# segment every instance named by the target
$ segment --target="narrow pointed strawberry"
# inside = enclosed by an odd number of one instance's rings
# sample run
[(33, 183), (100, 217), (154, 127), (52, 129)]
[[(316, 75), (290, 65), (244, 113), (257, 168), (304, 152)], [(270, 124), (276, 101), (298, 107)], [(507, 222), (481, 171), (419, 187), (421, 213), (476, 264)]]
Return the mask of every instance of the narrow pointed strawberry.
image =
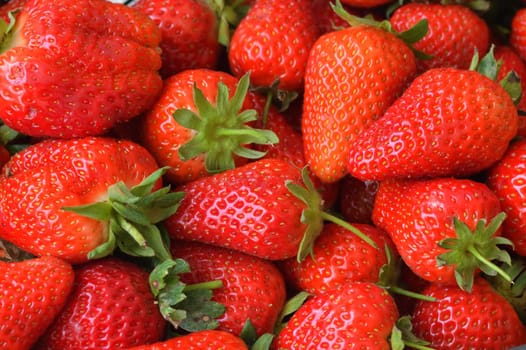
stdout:
[(129, 7), (103, 0), (86, 0), (76, 1), (66, 0), (48, 1), (28, 0), (13, 19), (14, 23), (6, 26), (0, 24), (0, 85), (6, 87), (0, 97), (0, 116), (3, 122), (17, 131), (32, 136), (66, 138), (102, 135), (116, 124), (134, 118), (147, 110), (155, 101), (162, 87), (162, 80), (158, 72), (161, 62), (158, 46), (161, 38), (159, 29), (147, 15)]
[[(307, 63), (303, 104), (302, 129), (305, 156), (312, 171), (321, 181), (331, 183), (339, 180), (346, 175), (350, 148), (357, 136), (383, 114), (390, 105), (400, 94), (416, 73), (415, 55), (407, 44), (397, 35), (381, 28), (382, 24), (369, 20), (366, 25), (351, 16), (346, 16), (359, 23), (348, 28), (331, 32), (320, 37), (313, 46)], [(341, 3), (335, 9), (343, 11)], [(415, 31), (420, 31), (424, 27), (417, 27)], [(423, 35), (425, 30), (417, 34)]]
[(482, 272), (489, 275), (500, 274), (509, 279), (498, 266), (498, 262), (510, 263), (510, 257), (505, 248), (512, 243), (501, 235), (501, 225), (506, 216), (501, 211), (499, 199), (486, 185), (469, 179), (435, 178), (422, 180), (387, 180), (381, 182), (377, 193), (373, 210), (373, 221), (376, 226), (386, 231), (390, 236), (403, 260), (412, 271), (420, 277), (430, 282), (446, 284), (458, 284), (461, 288), (470, 291), (474, 278)]
[[(474, 56), (472, 69), (440, 68), (431, 69), (418, 76), (395, 102), (386, 111), (384, 115), (357, 137), (350, 147), (348, 170), (351, 175), (362, 180), (380, 180), (392, 178), (447, 177), (464, 177), (476, 174), (488, 168), (501, 158), (518, 129), (518, 115), (513, 96), (495, 80), (499, 68), (491, 50), (480, 62), (477, 55)], [(520, 90), (520, 83), (516, 80), (507, 88), (516, 87)]]
[(183, 184), (201, 177), (226, 170), (245, 163), (250, 159), (257, 159), (262, 157), (265, 153), (251, 148), (253, 144), (272, 144), (279, 141), (272, 131), (252, 128), (250, 123), (257, 119), (257, 113), (250, 106), (247, 94), (250, 83), (249, 73), (239, 80), (228, 73), (206, 69), (185, 70), (167, 79), (161, 97), (150, 111), (144, 117), (141, 124), (141, 143), (153, 154), (160, 166), (169, 166), (166, 177), (171, 183)]
[(55, 317), (61, 312), (73, 287), (74, 279), (74, 272), (71, 265), (60, 259), (53, 257), (43, 257), (13, 262), (0, 262), (0, 349), (23, 350), (29, 349), (36, 343), (38, 339), (54, 321)]

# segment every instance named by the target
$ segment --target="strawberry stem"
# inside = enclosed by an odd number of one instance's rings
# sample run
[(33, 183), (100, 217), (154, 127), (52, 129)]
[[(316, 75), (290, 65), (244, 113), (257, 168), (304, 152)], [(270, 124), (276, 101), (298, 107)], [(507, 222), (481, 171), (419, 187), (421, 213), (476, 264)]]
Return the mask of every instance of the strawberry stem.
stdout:
[(507, 281), (511, 283), (513, 283), (513, 281), (511, 277), (502, 269), (500, 267), (484, 257), (475, 247), (471, 246), (467, 249), (469, 253), (471, 253), (479, 261), (502, 277)]
[(354, 226), (350, 224), (346, 221), (332, 214), (322, 211), (321, 213), (321, 217), (326, 220), (345, 228), (353, 233), (359, 237), (367, 243), (376, 249), (378, 249), (378, 247), (374, 241)]
[(390, 286), (385, 289), (387, 289), (391, 292), (401, 295), (420, 300), (429, 301), (434, 302), (432, 301), (436, 301), (436, 298), (407, 290), (399, 287), (397, 286)]

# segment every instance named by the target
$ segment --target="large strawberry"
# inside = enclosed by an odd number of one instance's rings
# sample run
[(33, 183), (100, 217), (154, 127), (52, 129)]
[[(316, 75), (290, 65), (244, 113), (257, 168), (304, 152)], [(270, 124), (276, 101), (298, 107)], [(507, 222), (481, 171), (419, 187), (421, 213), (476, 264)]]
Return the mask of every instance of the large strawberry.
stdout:
[(415, 334), (430, 342), (429, 347), (438, 350), (463, 349), (510, 349), (518, 345), (526, 343), (526, 329), (510, 304), (490, 286), (488, 282), (481, 278), (477, 278), (470, 293), (462, 290), (457, 287), (438, 284), (431, 284), (423, 290), (422, 294), (434, 297), (437, 301), (418, 301), (412, 316), (412, 322)]
[(150, 291), (148, 283), (148, 272), (135, 264), (115, 257), (109, 257), (93, 261), (78, 267), (75, 272), (75, 286), (66, 304), (53, 323), (47, 330), (35, 349), (57, 350), (80, 349), (108, 349), (125, 348), (159, 341), (164, 333), (165, 329), (165, 321), (161, 315)]
[[(196, 241), (226, 247), (271, 260), (279, 260), (297, 256), (301, 260), (310, 252), (313, 242), (321, 231), (325, 220), (335, 217), (322, 211), (323, 201), (311, 182), (306, 170), (302, 171), (285, 160), (274, 158), (264, 158), (221, 173), (195, 180), (177, 188), (178, 191), (186, 193), (176, 212), (164, 221), (164, 225), (172, 238)], [(346, 227), (373, 245), (372, 241), (348, 223)]]
[(388, 339), (398, 317), (398, 312), (395, 302), (386, 290), (370, 282), (351, 282), (322, 294), (315, 295), (300, 306), (277, 336), (273, 344), (273, 349), (329, 349), (337, 346), (342, 349), (390, 349)]
[(314, 174), (325, 182), (336, 182), (346, 174), (350, 148), (357, 136), (375, 120), (380, 117), (406, 86), (416, 73), (415, 56), (409, 47), (399, 38), (392, 33), (371, 25), (358, 24), (348, 28), (327, 33), (317, 40), (310, 53), (305, 74), (305, 82), (302, 127), (304, 142), (305, 156)]
[(478, 70), (469, 70), (453, 68), (436, 68), (428, 70), (417, 77), (397, 100), (389, 107), (383, 116), (357, 137), (350, 147), (348, 169), (350, 174), (362, 180), (382, 180), (388, 178), (406, 178), (448, 176), (469, 176), (488, 168), (502, 157), (512, 138), (516, 135), (518, 126), (518, 115), (513, 99), (503, 87), (495, 80), (498, 69), (491, 52), (479, 62), (475, 59), (473, 66)]
[(71, 265), (55, 257), (43, 257), (16, 262), (0, 262), (0, 349), (25, 350), (30, 348), (53, 322), (65, 304), (73, 286), (74, 280), (74, 273)]
[(117, 123), (137, 116), (152, 105), (162, 87), (162, 81), (158, 71), (161, 65), (160, 55), (157, 48), (160, 41), (160, 32), (154, 22), (146, 15), (135, 9), (102, 0), (84, 0), (78, 1), (64, 0), (50, 1), (28, 0), (17, 14), (15, 23), (9, 26), (0, 26), (8, 32), (0, 36), (0, 84), (4, 87), (0, 99), (0, 117), (10, 127), (25, 134), (35, 136), (48, 136), (66, 138), (77, 136), (100, 135)]
[(181, 72), (167, 79), (160, 98), (142, 120), (141, 127), (141, 143), (154, 155), (161, 166), (170, 166), (165, 177), (172, 183), (181, 184), (246, 163), (248, 158), (261, 158), (265, 153), (250, 149), (252, 143), (261, 144), (271, 144), (279, 141), (273, 132), (251, 128), (249, 124), (257, 119), (257, 112), (251, 109), (249, 101), (245, 101), (249, 84), (248, 74), (239, 80), (228, 73), (206, 69), (194, 69)]
[(159, 26), (162, 37), (160, 44), (162, 62), (161, 75), (166, 78), (176, 73), (187, 69), (204, 68), (214, 69), (218, 66), (220, 47), (218, 40), (218, 26), (215, 13), (205, 0), (139, 0), (133, 4), (133, 7), (145, 13)]
[(151, 344), (133, 347), (127, 350), (169, 350), (173, 349), (196, 350), (248, 350), (248, 347), (241, 338), (225, 331), (215, 330), (201, 330), (203, 331), (193, 332), (182, 336), (178, 336), (162, 341)]
[(228, 331), (239, 336), (248, 320), (254, 328), (258, 336), (273, 332), (274, 327), (286, 299), (285, 282), (279, 270), (269, 261), (234, 250), (196, 242), (173, 240), (171, 250), (174, 258), (186, 260), (190, 267), (190, 272), (180, 275), (181, 281), (189, 285), (215, 280), (222, 281), (222, 287), (213, 290), (212, 300), (225, 305), (225, 313), (217, 319), (218, 325), (217, 329)]
[(279, 89), (298, 91), (302, 90), (306, 63), (311, 48), (318, 35), (318, 28), (309, 0), (291, 0), (287, 1), (275, 0), (256, 0), (253, 5), (234, 31), (228, 49), (228, 59), (230, 68), (234, 75), (239, 77), (250, 71), (252, 84), (261, 87), (271, 87), (279, 80)]
[(447, 284), (457, 284), (466, 290), (470, 289), (475, 275), (482, 271), (492, 275), (499, 272), (499, 268), (491, 260), (509, 262), (510, 257), (506, 251), (498, 247), (510, 242), (500, 236), (500, 225), (504, 219), (498, 198), (485, 184), (466, 179), (436, 178), (420, 180), (386, 180), (381, 182), (377, 193), (373, 210), (373, 222), (389, 234), (404, 262), (420, 277), (428, 281)]
[(508, 150), (495, 166), (490, 169), (487, 181), (488, 186), (492, 189), (501, 201), (502, 210), (509, 216), (503, 225), (503, 235), (508, 238), (513, 242), (515, 252), (526, 257), (526, 212), (524, 202), (526, 195), (526, 190), (522, 184), (524, 175), (526, 171), (526, 139), (520, 139), (511, 144)]
[(489, 26), (483, 19), (466, 5), (454, 4), (424, 3), (418, 3), (410, 2), (398, 7), (390, 18), (390, 22), (396, 31), (405, 31), (423, 19), (427, 19), (429, 28), (427, 34), (413, 46), (417, 49), (431, 57), (424, 59), (417, 59), (417, 66), (420, 72), (431, 68), (442, 67), (452, 67), (465, 69), (469, 68), (474, 52), (484, 55), (488, 50), (490, 45)]
[(1, 237), (36, 255), (55, 255), (73, 263), (85, 262), (90, 257), (100, 257), (110, 254), (117, 246), (130, 255), (157, 256), (164, 259), (169, 255), (159, 240), (160, 234), (155, 224), (172, 213), (176, 208), (178, 194), (167, 194), (168, 188), (160, 189), (162, 170), (158, 170), (154, 158), (141, 146), (130, 141), (98, 137), (87, 137), (73, 140), (52, 139), (39, 142), (15, 154), (4, 167), (0, 179), (0, 211)]

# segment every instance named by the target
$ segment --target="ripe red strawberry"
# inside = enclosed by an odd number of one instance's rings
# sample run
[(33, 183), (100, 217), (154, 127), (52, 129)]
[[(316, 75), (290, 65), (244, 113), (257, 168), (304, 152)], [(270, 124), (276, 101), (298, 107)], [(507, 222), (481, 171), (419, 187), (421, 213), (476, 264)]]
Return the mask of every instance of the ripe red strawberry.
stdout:
[(498, 163), (490, 169), (487, 181), (488, 185), (501, 201), (502, 210), (507, 214), (507, 219), (503, 225), (503, 236), (509, 239), (513, 242), (515, 252), (526, 257), (526, 214), (524, 210), (524, 199), (526, 196), (526, 192), (522, 183), (524, 174), (526, 170), (526, 139), (519, 139), (511, 144), (508, 150)]
[(370, 282), (352, 282), (344, 285), (340, 288), (331, 290), (326, 293), (316, 295), (306, 301), (293, 315), (277, 336), (273, 344), (273, 349), (308, 349), (315, 343), (317, 348), (333, 348), (336, 344), (343, 349), (390, 349), (388, 338), (395, 323), (398, 318), (398, 312), (395, 302), (386, 290)]
[(178, 72), (188, 69), (204, 68), (215, 69), (218, 65), (220, 50), (220, 45), (218, 41), (218, 26), (215, 13), (205, 1), (199, 0), (140, 0), (133, 4), (133, 7), (145, 13), (159, 26), (162, 38), (160, 43), (162, 63), (160, 74), (166, 78)]
[(475, 50), (481, 55), (486, 54), (490, 45), (489, 26), (483, 19), (466, 5), (429, 3), (417, 3), (411, 2), (404, 4), (396, 9), (390, 18), (390, 22), (396, 31), (402, 32), (412, 27), (419, 21), (425, 18), (428, 22), (429, 29), (426, 35), (414, 45), (416, 49), (432, 57), (430, 58), (417, 60), (418, 71), (422, 72), (431, 68), (444, 67), (452, 67), (464, 69), (468, 69)]
[(24, 134), (35, 136), (45, 136), (65, 138), (102, 134), (116, 124), (130, 119), (142, 113), (152, 105), (162, 87), (162, 81), (157, 71), (162, 63), (157, 49), (160, 39), (160, 33), (155, 23), (140, 11), (104, 0), (86, 0), (76, 1), (66, 0), (48, 1), (28, 0), (17, 15), (14, 27), (7, 27), (11, 34), (3, 36), (0, 51), (0, 85), (5, 87), (0, 98), (0, 117), (7, 125)]
[[(497, 197), (485, 184), (466, 179), (438, 178), (421, 180), (387, 180), (381, 182), (377, 193), (373, 210), (373, 221), (376, 226), (386, 231), (390, 236), (403, 260), (419, 277), (432, 282), (452, 284), (456, 283), (468, 291), (473, 281), (473, 276), (479, 273), (480, 269), (490, 274), (497, 273), (496, 265), (487, 262), (492, 260), (509, 261), (509, 255), (497, 246), (508, 241), (499, 236), (501, 231), (499, 226), (504, 218), (500, 215), (501, 207)], [(479, 256), (485, 257), (480, 261)]]
[(353, 281), (370, 282), (375, 283), (379, 281), (381, 268), (388, 263), (387, 247), (392, 255), (397, 255), (396, 248), (387, 233), (371, 225), (355, 224), (354, 226), (374, 241), (378, 248), (373, 247), (346, 229), (333, 223), (327, 223), (313, 245), (313, 254), (308, 256), (300, 263), (295, 257), (287, 259), (280, 263), (280, 267), (287, 277), (287, 282), (297, 289), (306, 291), (310, 293), (318, 294)]
[[(497, 61), (501, 60), (501, 66), (497, 78), (499, 81), (512, 71), (520, 78), (521, 91), (526, 91), (526, 64), (512, 47), (507, 45), (500, 45), (495, 47), (494, 54)], [(517, 105), (517, 108), (522, 111), (526, 111), (526, 94), (523, 93), (520, 100)], [(524, 128), (519, 128), (519, 135), (526, 135), (526, 132)], [(521, 119), (524, 118), (519, 115)]]
[(310, 49), (318, 36), (318, 27), (309, 0), (290, 0), (285, 2), (278, 0), (256, 0), (246, 15), (240, 22), (233, 33), (228, 50), (228, 56), (229, 66), (234, 75), (239, 77), (250, 71), (252, 85), (260, 87), (271, 87), (279, 79), (279, 89), (290, 91), (300, 91), (303, 87), (305, 68)]
[(526, 60), (526, 8), (522, 8), (514, 12), (511, 24), (509, 41), (510, 45), (514, 48), (523, 60)]
[(0, 19), (4, 19), (8, 24), (9, 22), (9, 12), (16, 11), (22, 8), (27, 0), (10, 0), (10, 1), (0, 5)]
[(305, 157), (314, 174), (324, 182), (336, 182), (346, 175), (350, 148), (357, 136), (382, 114), (402, 91), (416, 72), (415, 56), (407, 45), (393, 34), (370, 25), (357, 25), (349, 28), (328, 33), (320, 37), (311, 50), (305, 74), (305, 87), (302, 124)]
[(257, 119), (256, 111), (249, 109), (251, 103), (245, 99), (249, 85), (248, 74), (239, 80), (228, 73), (205, 69), (196, 69), (183, 71), (167, 79), (160, 98), (142, 120), (141, 127), (141, 143), (154, 155), (161, 166), (170, 166), (165, 176), (171, 183), (182, 184), (213, 173), (219, 172), (246, 163), (248, 158), (262, 157), (264, 153), (249, 149), (251, 143), (274, 143), (278, 141), (273, 132), (250, 128), (249, 123)]
[[(348, 170), (351, 175), (362, 180), (381, 180), (389, 178), (445, 177), (450, 176), (462, 177), (475, 174), (489, 167), (502, 157), (510, 141), (516, 134), (518, 126), (517, 110), (512, 99), (500, 84), (478, 71), (452, 68), (435, 68), (427, 71), (417, 77), (404, 92), (387, 110), (383, 116), (357, 137), (350, 147)], [(490, 56), (486, 56), (479, 67), (486, 67)]]
[(73, 286), (74, 280), (74, 273), (71, 265), (57, 258), (51, 257), (43, 257), (16, 262), (6, 262), (0, 261), (0, 321), (0, 348), (14, 350), (30, 349), (38, 339), (53, 322), (54, 318), (62, 309)]
[(159, 341), (164, 334), (165, 322), (161, 315), (150, 291), (148, 281), (148, 272), (131, 262), (121, 260), (115, 257), (109, 257), (87, 263), (78, 267), (75, 272), (75, 285), (66, 305), (38, 343), (37, 349), (56, 350), (81, 349), (110, 349), (125, 348)]
[(39, 142), (15, 154), (4, 167), (0, 179), (0, 211), (1, 237), (36, 255), (55, 255), (73, 263), (81, 263), (93, 258), (110, 254), (117, 246), (124, 252), (149, 256), (167, 253), (148, 245), (149, 241), (139, 233), (144, 232), (145, 236), (160, 235), (154, 224), (172, 213), (177, 199), (167, 206), (165, 200), (171, 201), (172, 196), (159, 192), (161, 183), (155, 160), (143, 147), (130, 141), (98, 137), (87, 137), (72, 140), (52, 139)]
[(432, 283), (421, 293), (434, 297), (437, 301), (418, 301), (412, 316), (414, 334), (430, 342), (429, 347), (438, 350), (463, 349), (510, 349), (518, 345), (526, 343), (526, 329), (519, 319), (515, 311), (509, 303), (491, 287), (487, 281), (481, 278), (476, 278), (471, 294), (456, 287)]
[(378, 181), (362, 181), (348, 175), (340, 180), (340, 192), (337, 203), (339, 212), (348, 222), (370, 224), (373, 222), (371, 217), (375, 198), (379, 183)]
[(242, 339), (228, 332), (216, 330), (204, 330), (200, 331), (194, 332), (182, 336), (178, 336), (162, 341), (156, 343), (129, 348), (129, 350), (169, 350), (173, 349), (196, 350), (248, 350), (247, 346)]
[(280, 271), (269, 261), (229, 249), (196, 242), (174, 240), (171, 249), (174, 258), (184, 259), (190, 265), (190, 273), (180, 274), (180, 279), (188, 285), (210, 281), (222, 280), (222, 288), (214, 289), (212, 300), (220, 303), (225, 306), (225, 313), (218, 319), (218, 329), (240, 335), (245, 324), (249, 319), (258, 336), (267, 333), (272, 333), (276, 322), (286, 299), (285, 283)]
[(390, 0), (342, 0), (342, 3), (352, 7), (370, 9), (393, 2)]

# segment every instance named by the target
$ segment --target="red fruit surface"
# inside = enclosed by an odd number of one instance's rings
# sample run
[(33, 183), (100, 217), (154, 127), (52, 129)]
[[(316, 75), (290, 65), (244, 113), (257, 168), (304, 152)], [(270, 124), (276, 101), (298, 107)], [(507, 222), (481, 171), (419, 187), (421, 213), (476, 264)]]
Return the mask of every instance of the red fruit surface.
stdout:
[(150, 291), (148, 281), (148, 272), (133, 263), (111, 257), (92, 261), (79, 267), (75, 270), (75, 286), (65, 306), (39, 342), (37, 348), (42, 350), (107, 349), (127, 348), (159, 341), (164, 333), (165, 327), (165, 321), (161, 315)]
[(0, 349), (21, 350), (30, 349), (53, 322), (65, 304), (74, 282), (74, 272), (71, 265), (55, 257), (43, 257), (16, 262), (0, 262)]
[(218, 64), (220, 49), (218, 41), (218, 28), (214, 11), (208, 5), (204, 0), (140, 0), (133, 4), (133, 7), (145, 13), (159, 26), (162, 38), (160, 44), (162, 64), (160, 71), (161, 75), (166, 78), (174, 74), (187, 69), (204, 68), (215, 69)]
[(83, 0), (79, 1), (63, 0), (49, 1), (29, 0), (18, 14), (12, 41), (3, 45), (0, 56), (0, 83), (4, 88), (0, 100), (0, 118), (9, 126), (19, 132), (30, 136), (68, 138), (102, 134), (116, 124), (130, 119), (143, 112), (153, 104), (162, 87), (162, 81), (157, 71), (161, 65), (160, 55), (157, 49), (160, 39), (160, 32), (154, 22), (141, 12), (120, 4), (114, 4), (104, 0)]
[(190, 272), (179, 276), (186, 285), (216, 280), (221, 280), (223, 284), (221, 288), (213, 290), (213, 300), (224, 305), (226, 309), (225, 313), (217, 319), (219, 323), (218, 330), (224, 330), (239, 336), (247, 320), (250, 320), (259, 336), (265, 333), (272, 333), (276, 322), (286, 299), (285, 283), (281, 273), (272, 262), (236, 251), (230, 249), (194, 242), (173, 240), (171, 250), (174, 257), (183, 259), (190, 265)]
[(512, 19), (509, 40), (510, 45), (514, 48), (523, 60), (526, 60), (526, 8), (521, 8), (514, 13)]
[(526, 171), (526, 139), (520, 139), (511, 144), (508, 150), (502, 158), (490, 171), (488, 175), (487, 184), (495, 193), (500, 200), (503, 211), (508, 215), (503, 225), (503, 235), (514, 243), (514, 251), (519, 254), (525, 256), (526, 254), (526, 206), (524, 205), (526, 198), (526, 190), (524, 186), (524, 175)]
[[(511, 46), (505, 45), (500, 45), (495, 47), (494, 54), (496, 60), (502, 60), (501, 66), (498, 73), (497, 78), (498, 82), (506, 76), (512, 70), (519, 78), (522, 91), (526, 91), (526, 63), (522, 60), (517, 52)], [(523, 93), (517, 105), (517, 108), (522, 111), (526, 111), (526, 94)], [(518, 134), (526, 137), (526, 132), (525, 128), (519, 128)]]
[(242, 339), (228, 332), (216, 330), (203, 330), (201, 331), (193, 332), (183, 336), (179, 336), (163, 341), (152, 344), (129, 348), (129, 350), (170, 350), (174, 349), (195, 350), (248, 350), (247, 346)]
[(371, 26), (360, 25), (328, 33), (320, 37), (311, 50), (305, 75), (305, 87), (302, 123), (305, 157), (313, 173), (324, 182), (336, 182), (346, 174), (350, 148), (357, 136), (375, 120), (381, 116), (402, 91), (416, 72), (415, 58), (408, 46), (392, 34)]
[(510, 349), (516, 346), (526, 343), (526, 330), (520, 321), (513, 307), (499, 294), (493, 289), (486, 280), (480, 278), (475, 281), (471, 294), (454, 286), (448, 286), (437, 284), (431, 284), (421, 293), (433, 297), (438, 301), (418, 301), (412, 316), (413, 332), (418, 336), (430, 342), (429, 346), (438, 350), (444, 350), (468, 348), (484, 350), (497, 349)]
[(381, 180), (392, 178), (445, 177), (450, 176), (463, 177), (475, 174), (488, 168), (501, 158), (511, 140), (517, 134), (518, 122), (517, 110), (511, 98), (499, 84), (477, 72), (452, 68), (435, 68), (427, 71), (417, 77), (397, 100), (388, 108), (384, 115), (357, 137), (350, 147), (348, 170), (351, 175), (362, 180)]
[(306, 206), (286, 188), (285, 181), (289, 180), (301, 184), (300, 170), (285, 161), (277, 159), (260, 159), (260, 160), (214, 175), (195, 180), (176, 189), (186, 193), (176, 213), (163, 222), (171, 238), (203, 242), (234, 249), (266, 259), (279, 260), (295, 256), (306, 227), (300, 220), (301, 213)]
[(131, 187), (138, 184), (158, 168), (154, 159), (143, 147), (130, 141), (98, 137), (88, 137), (69, 140), (51, 139), (39, 142), (15, 154), (3, 168), (3, 172), (0, 177), (0, 211), (1, 237), (36, 255), (54, 255), (73, 263), (87, 262), (87, 253), (108, 239), (108, 225), (106, 221), (101, 221), (63, 210), (62, 207), (89, 204), (107, 199), (108, 187), (120, 181)]

